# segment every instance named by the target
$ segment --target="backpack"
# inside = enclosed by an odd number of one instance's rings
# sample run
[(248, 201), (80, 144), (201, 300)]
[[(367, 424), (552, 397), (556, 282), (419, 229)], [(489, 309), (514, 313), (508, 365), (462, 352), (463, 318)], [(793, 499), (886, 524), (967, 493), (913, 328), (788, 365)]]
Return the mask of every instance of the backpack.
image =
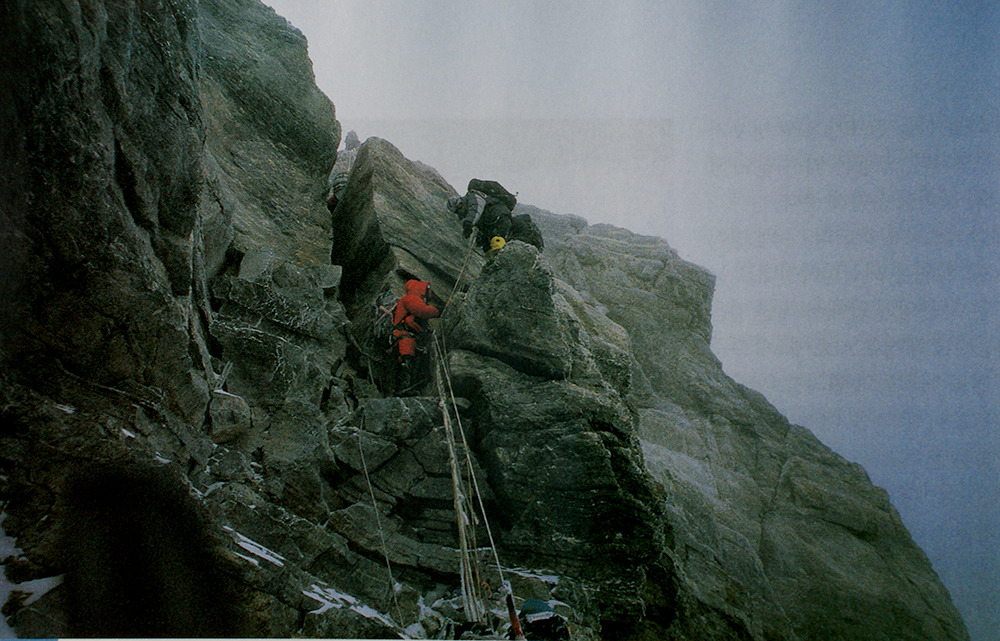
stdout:
[(488, 200), (492, 199), (499, 202), (512, 212), (517, 202), (516, 196), (508, 191), (501, 185), (498, 182), (478, 179), (471, 179), (468, 185), (468, 191), (476, 190), (487, 196)]
[(541, 252), (544, 248), (544, 242), (540, 230), (528, 214), (513, 215), (509, 240), (520, 240), (529, 244), (533, 245)]

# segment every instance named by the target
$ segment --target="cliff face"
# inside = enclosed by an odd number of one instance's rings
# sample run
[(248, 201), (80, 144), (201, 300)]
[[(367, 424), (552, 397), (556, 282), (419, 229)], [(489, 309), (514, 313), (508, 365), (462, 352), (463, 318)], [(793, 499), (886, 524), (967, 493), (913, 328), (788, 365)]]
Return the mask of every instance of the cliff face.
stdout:
[(744, 621), (753, 634), (771, 638), (913, 639), (965, 637), (963, 625), (925, 555), (913, 542), (883, 489), (873, 486), (863, 468), (836, 455), (802, 427), (792, 425), (759, 394), (740, 385), (725, 375), (710, 349), (710, 306), (713, 278), (703, 270), (680, 260), (664, 241), (601, 225), (587, 226), (580, 220), (531, 210), (546, 237), (548, 257), (558, 274), (627, 331), (633, 343), (633, 384), (629, 399), (639, 413), (638, 427), (648, 468), (668, 493), (667, 521), (674, 534), (672, 550), (699, 601)]
[[(341, 136), (332, 105), (314, 86), (303, 36), (256, 0), (217, 0), (129, 3), (14, 0), (3, 5), (2, 162), (3, 311), (0, 458), (4, 527), (22, 551), (4, 563), (16, 591), (4, 611), (20, 636), (202, 635), (455, 638), (470, 628), (459, 592), (456, 513), (445, 417), (429, 373), (401, 397), (384, 337), (374, 335), (373, 301), (411, 276), (429, 280), (448, 305), (435, 327), (457, 406), (447, 417), (465, 429), (456, 451), (474, 472), (489, 522), (476, 518), (481, 583), (499, 608), (500, 568), (518, 598), (541, 598), (569, 619), (572, 638), (775, 639), (965, 639), (964, 626), (923, 553), (914, 545), (885, 493), (801, 427), (791, 425), (764, 398), (729, 379), (710, 350), (712, 274), (679, 258), (664, 241), (519, 205), (543, 230), (545, 252), (514, 241), (490, 261), (469, 247), (445, 202), (457, 192), (431, 168), (408, 160), (386, 140), (364, 142), (342, 199), (332, 217), (324, 206), (325, 184)], [(487, 614), (487, 627), (499, 630), (505, 618)]]

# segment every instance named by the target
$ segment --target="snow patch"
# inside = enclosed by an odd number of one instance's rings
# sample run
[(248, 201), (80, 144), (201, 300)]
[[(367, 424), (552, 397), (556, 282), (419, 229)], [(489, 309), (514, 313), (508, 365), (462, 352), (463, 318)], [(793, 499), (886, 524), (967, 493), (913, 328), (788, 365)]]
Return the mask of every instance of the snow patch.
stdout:
[(559, 576), (550, 574), (544, 574), (539, 571), (528, 570), (521, 568), (505, 568), (505, 571), (522, 578), (535, 579), (547, 584), (556, 585), (559, 581)]
[[(4, 572), (0, 568), (0, 606), (6, 603), (11, 593), (16, 591), (30, 595), (24, 600), (24, 605), (30, 605), (58, 586), (63, 583), (63, 574), (19, 583), (12, 583), (8, 581)], [(12, 537), (8, 536), (3, 529), (3, 523), (7, 517), (7, 513), (0, 513), (0, 560), (23, 554)], [(0, 616), (0, 638), (15, 638), (15, 632), (5, 617)]]
[(206, 497), (212, 494), (216, 490), (220, 488), (225, 486), (225, 482), (217, 481), (208, 486), (204, 491), (203, 496)]
[(237, 552), (233, 552), (236, 556), (243, 559), (257, 567), (261, 566), (260, 565), (258, 560), (254, 558), (241, 554)]
[[(9, 557), (16, 556), (22, 553), (16, 546), (14, 538), (7, 535), (3, 528), (3, 523), (7, 517), (7, 513), (0, 513), (0, 561)], [(4, 572), (0, 569), (0, 606), (5, 604), (11, 592), (14, 588), (14, 585), (8, 581)], [(13, 629), (9, 624), (4, 616), (0, 614), (0, 638), (15, 638), (16, 636)]]
[(234, 541), (239, 547), (261, 559), (265, 560), (279, 567), (283, 567), (285, 558), (275, 552), (235, 531), (231, 526), (224, 526), (223, 529), (233, 535)]
[(346, 607), (364, 617), (377, 620), (391, 628), (397, 628), (396, 624), (387, 616), (360, 602), (353, 596), (330, 588), (312, 584), (308, 591), (302, 591), (303, 595), (320, 603), (321, 607), (310, 612), (313, 614), (321, 614), (331, 609), (340, 609)]
[(418, 597), (419, 618), (422, 620), (431, 616), (436, 613), (432, 608), (427, 606), (424, 600), (424, 596), (422, 595)]
[(31, 595), (24, 601), (24, 605), (30, 605), (53, 589), (63, 583), (64, 575), (58, 575), (19, 583), (13, 585), (16, 591), (29, 593)]
[(72, 406), (68, 405), (60, 404), (54, 404), (54, 407), (68, 414), (72, 414), (76, 412), (76, 408)]
[(348, 594), (339, 592), (330, 588), (323, 588), (313, 583), (308, 591), (303, 591), (304, 595), (322, 604), (322, 606), (318, 609), (311, 612), (315, 614), (320, 614), (332, 609), (339, 609), (345, 607), (345, 605), (349, 607), (359, 603), (356, 598)]

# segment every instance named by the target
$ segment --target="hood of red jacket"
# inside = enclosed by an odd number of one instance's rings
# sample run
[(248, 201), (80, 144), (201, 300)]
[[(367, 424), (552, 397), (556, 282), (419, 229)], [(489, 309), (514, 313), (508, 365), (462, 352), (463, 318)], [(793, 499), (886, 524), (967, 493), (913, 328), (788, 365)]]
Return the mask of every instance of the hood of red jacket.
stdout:
[(411, 279), (405, 282), (405, 289), (407, 294), (415, 294), (422, 297), (426, 294), (429, 285), (429, 281), (420, 281)]

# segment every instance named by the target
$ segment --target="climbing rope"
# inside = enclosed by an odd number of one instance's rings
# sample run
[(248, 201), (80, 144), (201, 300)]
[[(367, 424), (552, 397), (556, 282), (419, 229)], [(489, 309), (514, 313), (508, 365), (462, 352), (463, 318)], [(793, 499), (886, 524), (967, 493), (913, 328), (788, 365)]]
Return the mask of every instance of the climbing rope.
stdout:
[(478, 230), (474, 227), (470, 236), (464, 261), (449, 297), (442, 311), (442, 317), (449, 307), (454, 297), (460, 290), (466, 270), (471, 260), (474, 244), (478, 236)]
[[(438, 393), (449, 457), (459, 541), (459, 555), (461, 590), (466, 616), (470, 621), (483, 622), (486, 614), (481, 589), (486, 583), (481, 579), (478, 554), (469, 545), (476, 542), (475, 525), (477, 521), (474, 505), (469, 503), (469, 494), (474, 495), (486, 532), (495, 565), (497, 570), (516, 639), (524, 639), (514, 607), (513, 592), (509, 581), (505, 578), (474, 469), (469, 446), (464, 432), (448, 366), (448, 359), (443, 326), (440, 335), (432, 334), (433, 341), (432, 354), (434, 383)], [(456, 293), (460, 292), (479, 231), (474, 227), (470, 235), (464, 260), (449, 297), (441, 311), (442, 317), (449, 308)], [(462, 474), (459, 464), (452, 414), (453, 412), (464, 453), (464, 461), (467, 472), (467, 489), (462, 487)], [(388, 552), (386, 558), (388, 567)]]
[(482, 496), (473, 467), (469, 448), (462, 425), (449, 371), (443, 339), (439, 343), (437, 337), (435, 337), (436, 354), (445, 377), (448, 394), (456, 417), (470, 479), (483, 519), (491, 549), (501, 582), (505, 583), (503, 572), (495, 544), (486, 514)]
[[(468, 530), (471, 523), (465, 508), (466, 496), (461, 486), (461, 473), (459, 469), (455, 438), (449, 411), (446, 404), (445, 391), (439, 366), (435, 362), (434, 379), (439, 395), (439, 406), (442, 411), (446, 440), (448, 448), (459, 540), (461, 590), (467, 618), (471, 621), (482, 621), (485, 613), (478, 590), (468, 537)], [(435, 357), (439, 357), (437, 340), (434, 341)]]
[(381, 522), (376, 499), (372, 482), (371, 482), (365, 458), (362, 441), (364, 419), (362, 416), (362, 425), (358, 432), (358, 446), (364, 474), (368, 487), (371, 498), (377, 526), (388, 573), (393, 604), (395, 606), (397, 621), (402, 623), (401, 611), (396, 594), (396, 583), (393, 575), (383, 528)]
[(447, 403), (449, 399), (461, 440), (471, 493), (475, 496), (486, 531), (490, 547), (500, 580), (515, 639), (524, 639), (513, 603), (513, 592), (509, 581), (505, 578), (484, 505), (461, 420), (448, 366), (444, 337), (435, 336), (433, 345), (435, 382), (439, 395), (439, 405), (442, 411), (451, 464), (460, 542), (460, 565), (463, 599), (471, 619), (478, 621), (482, 613), (481, 596), (477, 589), (483, 582), (475, 582), (478, 575), (478, 556), (470, 554), (465, 528), (472, 524), (463, 507), (465, 497), (460, 488), (460, 473), (457, 462), (456, 444)]

